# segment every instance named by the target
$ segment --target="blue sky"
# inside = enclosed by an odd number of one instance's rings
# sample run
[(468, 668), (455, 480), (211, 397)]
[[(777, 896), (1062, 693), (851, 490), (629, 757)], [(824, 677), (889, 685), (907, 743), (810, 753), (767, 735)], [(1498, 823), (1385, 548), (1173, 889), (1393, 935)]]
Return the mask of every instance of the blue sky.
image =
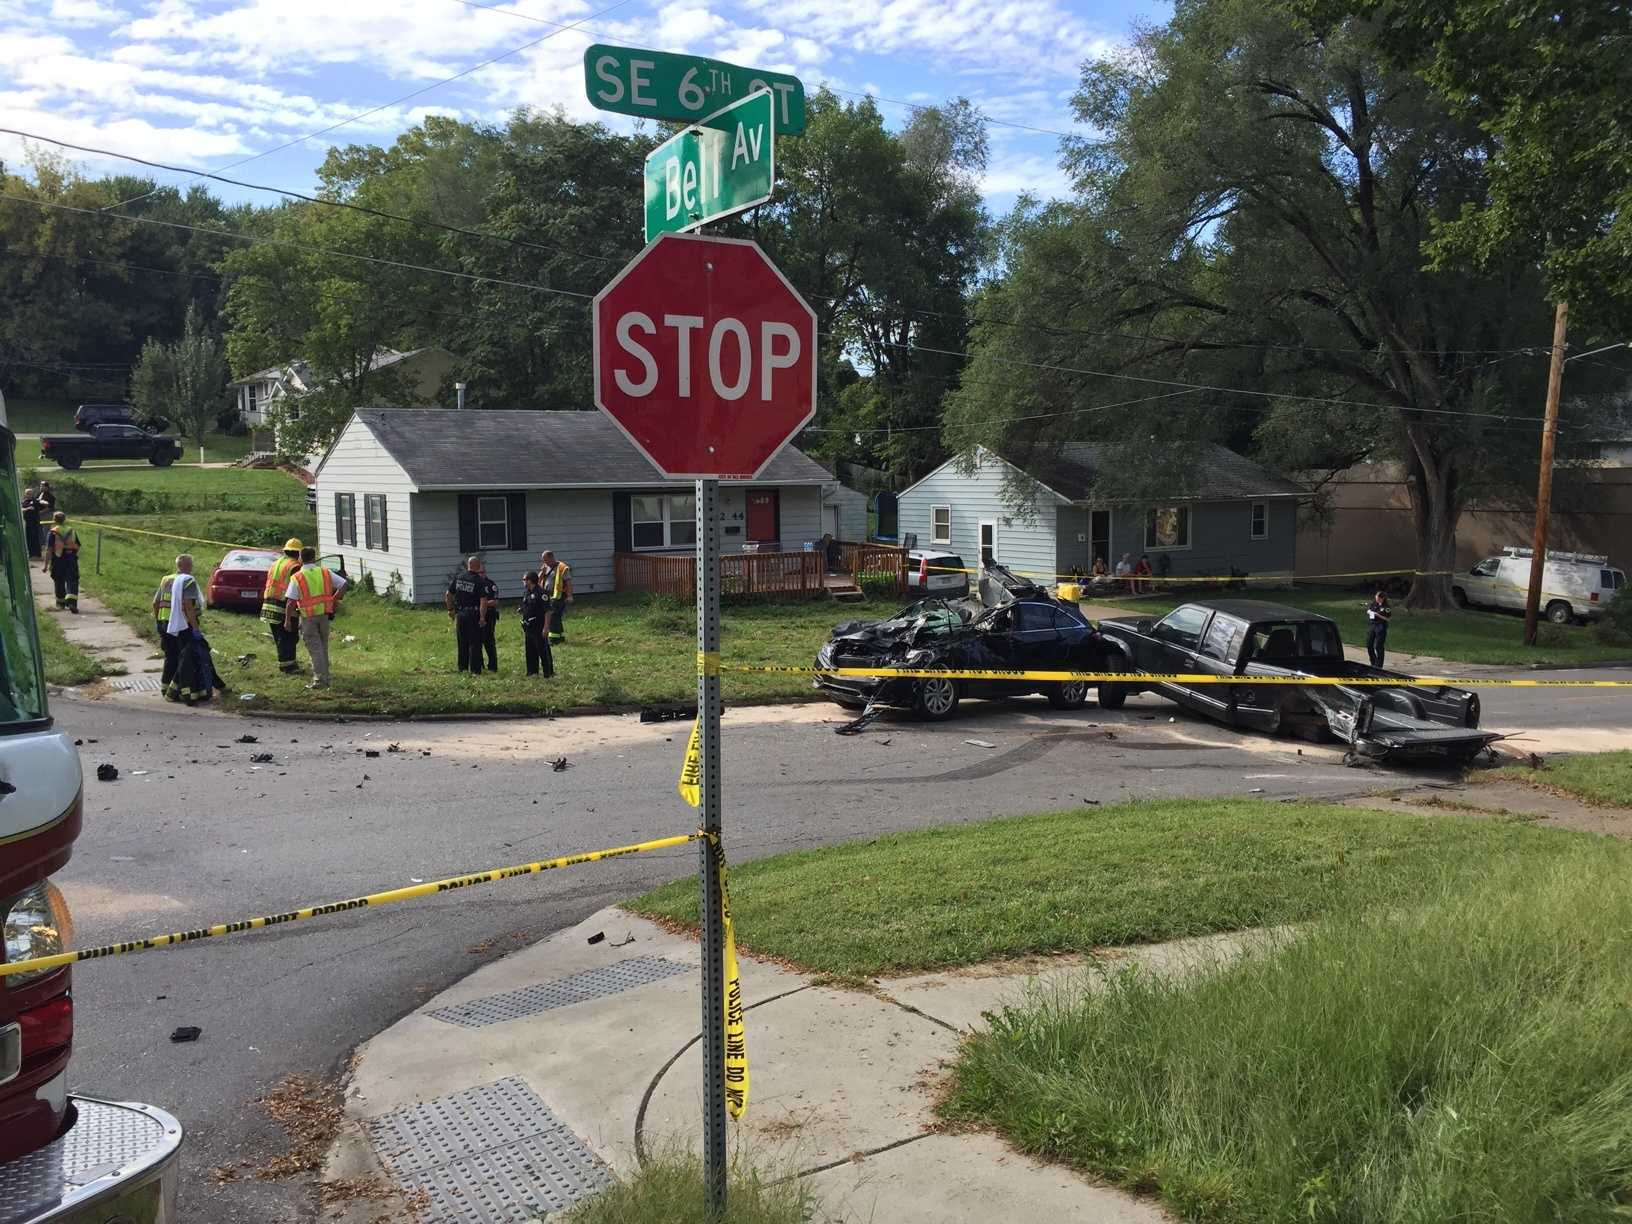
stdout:
[[(562, 109), (571, 117), (627, 125), (632, 121), (594, 111), (583, 94), (583, 47), (597, 41), (698, 53), (762, 69), (796, 73), (805, 83), (920, 104), (967, 95), (992, 118), (1059, 132), (1076, 130), (1068, 105), (1081, 61), (1125, 43), (1135, 22), (1160, 22), (1171, 12), (1166, 0), (842, 0), (623, 0), (520, 0), (497, 13), (460, 0), (67, 0), (0, 0), (0, 125), (218, 171), (249, 158), (236, 174), (251, 181), (305, 190), (328, 145), (351, 142), (384, 143), (429, 112), (494, 122), (519, 105)], [(983, 185), (992, 208), (1004, 210), (1020, 190), (1063, 194), (1055, 136), (994, 123), (991, 162)], [(297, 139), (422, 88), (426, 92), (312, 139)], [(892, 127), (910, 116), (909, 106), (879, 103)], [(0, 135), (0, 157), (13, 162), (20, 153), (16, 139)], [(500, 55), (496, 61), (446, 85), (434, 83)], [(288, 150), (255, 156), (294, 140)]]

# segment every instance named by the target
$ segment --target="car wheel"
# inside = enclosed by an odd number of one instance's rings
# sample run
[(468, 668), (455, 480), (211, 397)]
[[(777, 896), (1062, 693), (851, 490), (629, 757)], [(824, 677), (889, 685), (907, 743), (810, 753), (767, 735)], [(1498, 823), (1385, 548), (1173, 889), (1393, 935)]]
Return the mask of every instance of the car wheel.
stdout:
[(153, 466), (160, 467), (168, 467), (174, 462), (175, 456), (170, 453), (156, 453), (150, 458), (150, 462)]
[[(1108, 710), (1115, 710), (1123, 708), (1129, 694), (1128, 686), (1113, 682), (1100, 682), (1097, 687), (1097, 702), (1100, 708)], [(1104, 665), (1105, 671), (1120, 671), (1125, 669), (1116, 665), (1122, 656), (1113, 652)]]
[(1466, 591), (1462, 588), (1458, 587), (1453, 587), (1451, 591), (1453, 602), (1458, 608), (1465, 609), (1469, 607), (1469, 602)]
[(1064, 681), (1052, 686), (1045, 692), (1050, 705), (1057, 709), (1073, 710), (1082, 708), (1087, 702), (1089, 687), (1086, 681)]
[(930, 678), (919, 682), (915, 691), (913, 705), (915, 711), (921, 716), (929, 720), (938, 721), (949, 718), (955, 713), (959, 700), (959, 695), (956, 682), (950, 679)]
[(60, 467), (67, 470), (77, 470), (81, 465), (82, 461), (80, 457), (76, 456), (68, 456), (57, 459), (57, 461)]
[(1571, 623), (1573, 618), (1573, 613), (1570, 603), (1563, 601), (1555, 601), (1547, 605), (1546, 612), (1547, 619), (1554, 624), (1567, 625)]

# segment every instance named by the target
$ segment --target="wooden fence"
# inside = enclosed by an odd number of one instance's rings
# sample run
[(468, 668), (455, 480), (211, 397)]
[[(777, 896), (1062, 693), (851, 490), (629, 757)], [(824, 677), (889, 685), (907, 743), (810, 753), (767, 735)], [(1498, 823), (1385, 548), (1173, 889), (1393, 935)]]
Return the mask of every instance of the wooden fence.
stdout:
[(870, 584), (893, 581), (895, 585), (894, 594), (903, 595), (907, 588), (906, 550), (887, 545), (840, 542), (840, 546), (840, 570), (854, 578), (858, 584), (865, 580)]
[[(723, 555), (721, 559), (722, 595), (729, 597), (814, 598), (825, 594), (825, 583), (821, 555), (803, 551)], [(614, 580), (616, 591), (645, 591), (689, 602), (695, 600), (696, 562), (693, 556), (650, 554), (618, 553), (614, 555)]]

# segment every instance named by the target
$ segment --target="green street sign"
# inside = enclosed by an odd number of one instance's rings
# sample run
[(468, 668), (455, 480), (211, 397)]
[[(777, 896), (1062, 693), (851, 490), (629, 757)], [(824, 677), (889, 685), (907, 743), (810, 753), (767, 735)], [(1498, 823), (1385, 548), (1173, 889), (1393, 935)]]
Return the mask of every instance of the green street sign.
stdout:
[(774, 94), (762, 89), (707, 116), (654, 149), (644, 162), (645, 241), (667, 232), (685, 232), (770, 200), (774, 183)]
[(762, 88), (770, 90), (775, 98), (775, 131), (780, 134), (800, 134), (806, 126), (803, 84), (794, 76), (757, 70), (702, 57), (599, 44), (588, 46), (584, 58), (586, 92), (591, 103), (600, 109), (641, 117), (688, 123)]

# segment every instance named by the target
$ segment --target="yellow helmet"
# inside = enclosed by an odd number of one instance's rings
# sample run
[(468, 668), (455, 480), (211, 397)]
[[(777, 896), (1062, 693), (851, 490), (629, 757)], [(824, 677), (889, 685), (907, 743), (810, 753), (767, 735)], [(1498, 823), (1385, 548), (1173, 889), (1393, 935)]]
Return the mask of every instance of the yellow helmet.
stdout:
[(301, 551), (304, 547), (300, 539), (291, 537), (285, 543), (283, 547), (284, 551)]

